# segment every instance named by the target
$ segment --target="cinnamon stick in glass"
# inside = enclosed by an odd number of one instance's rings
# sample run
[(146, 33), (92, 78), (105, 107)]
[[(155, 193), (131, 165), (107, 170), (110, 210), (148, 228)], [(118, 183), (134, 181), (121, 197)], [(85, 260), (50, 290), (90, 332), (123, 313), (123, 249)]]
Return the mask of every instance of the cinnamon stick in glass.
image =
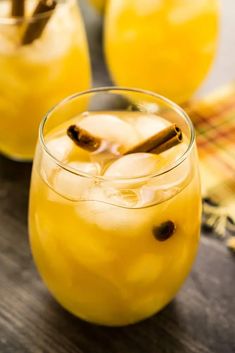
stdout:
[(75, 144), (84, 149), (90, 152), (94, 152), (99, 149), (102, 143), (102, 139), (98, 137), (92, 135), (87, 131), (75, 125), (71, 125), (67, 130), (67, 135), (72, 139)]
[(26, 29), (22, 39), (22, 44), (25, 45), (31, 44), (32, 42), (40, 37), (45, 27), (50, 19), (57, 4), (57, 0), (40, 0), (37, 5), (32, 15), (32, 19), (30, 19), (30, 21)]
[(171, 148), (177, 145), (181, 142), (183, 141), (183, 135), (181, 134), (177, 134), (177, 135), (160, 145), (159, 145), (155, 148), (152, 150), (148, 151), (148, 152), (156, 154), (159, 154), (170, 149)]
[(173, 147), (182, 141), (182, 132), (180, 128), (175, 124), (171, 124), (171, 125), (160, 131), (146, 140), (130, 149), (125, 152), (124, 155), (134, 153), (142, 152), (161, 153), (172, 147)]
[(25, 7), (25, 0), (12, 0), (11, 16), (12, 15), (14, 17), (24, 17)]
[[(182, 142), (183, 138), (182, 132), (180, 128), (174, 124), (172, 124), (149, 138), (141, 143), (126, 151), (122, 154), (124, 155), (141, 152), (146, 152), (159, 154), (173, 147)], [(100, 138), (92, 135), (87, 131), (81, 128), (76, 125), (73, 125), (68, 128), (67, 133), (69, 137), (73, 140), (75, 144), (84, 149), (90, 152), (94, 152), (99, 149), (101, 145), (103, 140)]]

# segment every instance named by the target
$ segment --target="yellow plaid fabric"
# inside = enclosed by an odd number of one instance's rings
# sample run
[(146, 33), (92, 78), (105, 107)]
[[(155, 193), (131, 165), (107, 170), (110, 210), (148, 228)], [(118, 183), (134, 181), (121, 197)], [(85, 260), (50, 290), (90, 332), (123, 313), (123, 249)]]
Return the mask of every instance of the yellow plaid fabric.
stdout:
[(205, 212), (213, 213), (210, 218), (209, 223), (219, 235), (224, 235), (224, 228), (235, 230), (235, 84), (231, 84), (213, 93), (201, 100), (192, 102), (185, 108), (193, 121), (196, 129), (197, 137), (197, 143), (199, 154), (203, 196), (206, 198), (208, 208), (204, 207)]

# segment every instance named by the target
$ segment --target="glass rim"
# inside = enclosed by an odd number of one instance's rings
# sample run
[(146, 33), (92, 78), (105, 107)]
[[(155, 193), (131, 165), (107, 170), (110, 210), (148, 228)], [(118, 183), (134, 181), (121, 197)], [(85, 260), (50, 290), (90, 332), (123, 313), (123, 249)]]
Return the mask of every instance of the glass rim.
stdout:
[(0, 25), (10, 25), (8, 26), (18, 25), (26, 22), (27, 23), (31, 23), (36, 22), (49, 17), (53, 14), (54, 10), (51, 10), (49, 11), (31, 16), (26, 17), (24, 16), (20, 16), (18, 17), (14, 16), (4, 17), (0, 17)]
[[(75, 93), (67, 97), (56, 104), (48, 111), (41, 121), (39, 128), (39, 142), (41, 146), (47, 155), (55, 162), (57, 166), (69, 172), (78, 176), (83, 177), (104, 181), (114, 181), (129, 182), (134, 180), (139, 182), (148, 179), (152, 179), (157, 177), (162, 176), (172, 171), (176, 168), (186, 160), (191, 152), (195, 141), (195, 130), (192, 122), (187, 113), (180, 106), (169, 99), (161, 95), (154, 92), (142, 89), (136, 88), (131, 88), (119, 86), (106, 86), (104, 87), (99, 87)], [(124, 91), (136, 93), (143, 94), (154, 97), (168, 105), (180, 115), (183, 117), (189, 128), (190, 132), (190, 137), (189, 142), (187, 148), (174, 163), (159, 172), (137, 177), (106, 177), (99, 175), (93, 175), (79, 170), (71, 167), (66, 164), (55, 157), (49, 150), (46, 145), (44, 137), (44, 129), (47, 122), (53, 112), (65, 104), (79, 97), (94, 93), (108, 92), (111, 91), (117, 92)]]

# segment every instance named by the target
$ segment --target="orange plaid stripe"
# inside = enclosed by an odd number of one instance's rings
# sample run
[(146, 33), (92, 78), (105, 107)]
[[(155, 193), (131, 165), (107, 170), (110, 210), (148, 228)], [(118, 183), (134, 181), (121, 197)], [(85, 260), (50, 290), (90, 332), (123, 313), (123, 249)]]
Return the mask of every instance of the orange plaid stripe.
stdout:
[(203, 194), (208, 197), (213, 198), (215, 201), (228, 208), (229, 215), (235, 219), (235, 84), (232, 84), (199, 101), (192, 102), (186, 108), (195, 125), (197, 136), (197, 143), (198, 147), (202, 180)]

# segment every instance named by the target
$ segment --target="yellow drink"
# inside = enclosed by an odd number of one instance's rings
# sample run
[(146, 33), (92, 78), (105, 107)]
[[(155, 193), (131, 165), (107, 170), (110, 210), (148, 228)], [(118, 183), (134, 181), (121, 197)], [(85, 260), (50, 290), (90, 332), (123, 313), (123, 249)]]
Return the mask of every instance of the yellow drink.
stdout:
[[(90, 84), (90, 67), (86, 39), (82, 20), (75, 0), (64, 0), (59, 3), (40, 37), (29, 45), (21, 45), (20, 41), (24, 30), (29, 20), (13, 20), (6, 17), (10, 10), (10, 1), (1, 1), (0, 8), (0, 17), (5, 14), (5, 18), (0, 19), (0, 68), (1, 72), (0, 79), (0, 152), (12, 158), (19, 159), (32, 159), (36, 143), (39, 123), (43, 116), (49, 109), (66, 95), (89, 88)], [(27, 1), (27, 15), (31, 14), (36, 1)], [(41, 21), (37, 17), (34, 21)]]
[(210, 67), (214, 57), (217, 44), (218, 28), (218, 0), (202, 0), (198, 1), (188, 0), (148, 0), (144, 1), (138, 0), (109, 0), (106, 7), (105, 18), (105, 51), (108, 65), (112, 77), (117, 84), (129, 87), (139, 87), (157, 92), (181, 104), (189, 99), (204, 79)]
[[(75, 123), (97, 136), (129, 148), (168, 125), (168, 121), (153, 113), (125, 111), (101, 111), (82, 114), (61, 124), (47, 133), (44, 137), (45, 146), (38, 145), (32, 178), (29, 219), (30, 225), (30, 236), (33, 255), (41, 276), (52, 294), (67, 310), (88, 321), (108, 325), (124, 325), (136, 322), (157, 312), (172, 299), (190, 271), (197, 249), (199, 238), (201, 205), (199, 179), (194, 146), (181, 163), (177, 161), (187, 150), (190, 143), (185, 133), (183, 143), (159, 155), (148, 153), (136, 153), (111, 160), (104, 154), (91, 154), (76, 146), (66, 133), (67, 127)], [(174, 233), (168, 238), (161, 238), (160, 228), (170, 222), (174, 224)], [(54, 158), (66, 167), (58, 166)]]

